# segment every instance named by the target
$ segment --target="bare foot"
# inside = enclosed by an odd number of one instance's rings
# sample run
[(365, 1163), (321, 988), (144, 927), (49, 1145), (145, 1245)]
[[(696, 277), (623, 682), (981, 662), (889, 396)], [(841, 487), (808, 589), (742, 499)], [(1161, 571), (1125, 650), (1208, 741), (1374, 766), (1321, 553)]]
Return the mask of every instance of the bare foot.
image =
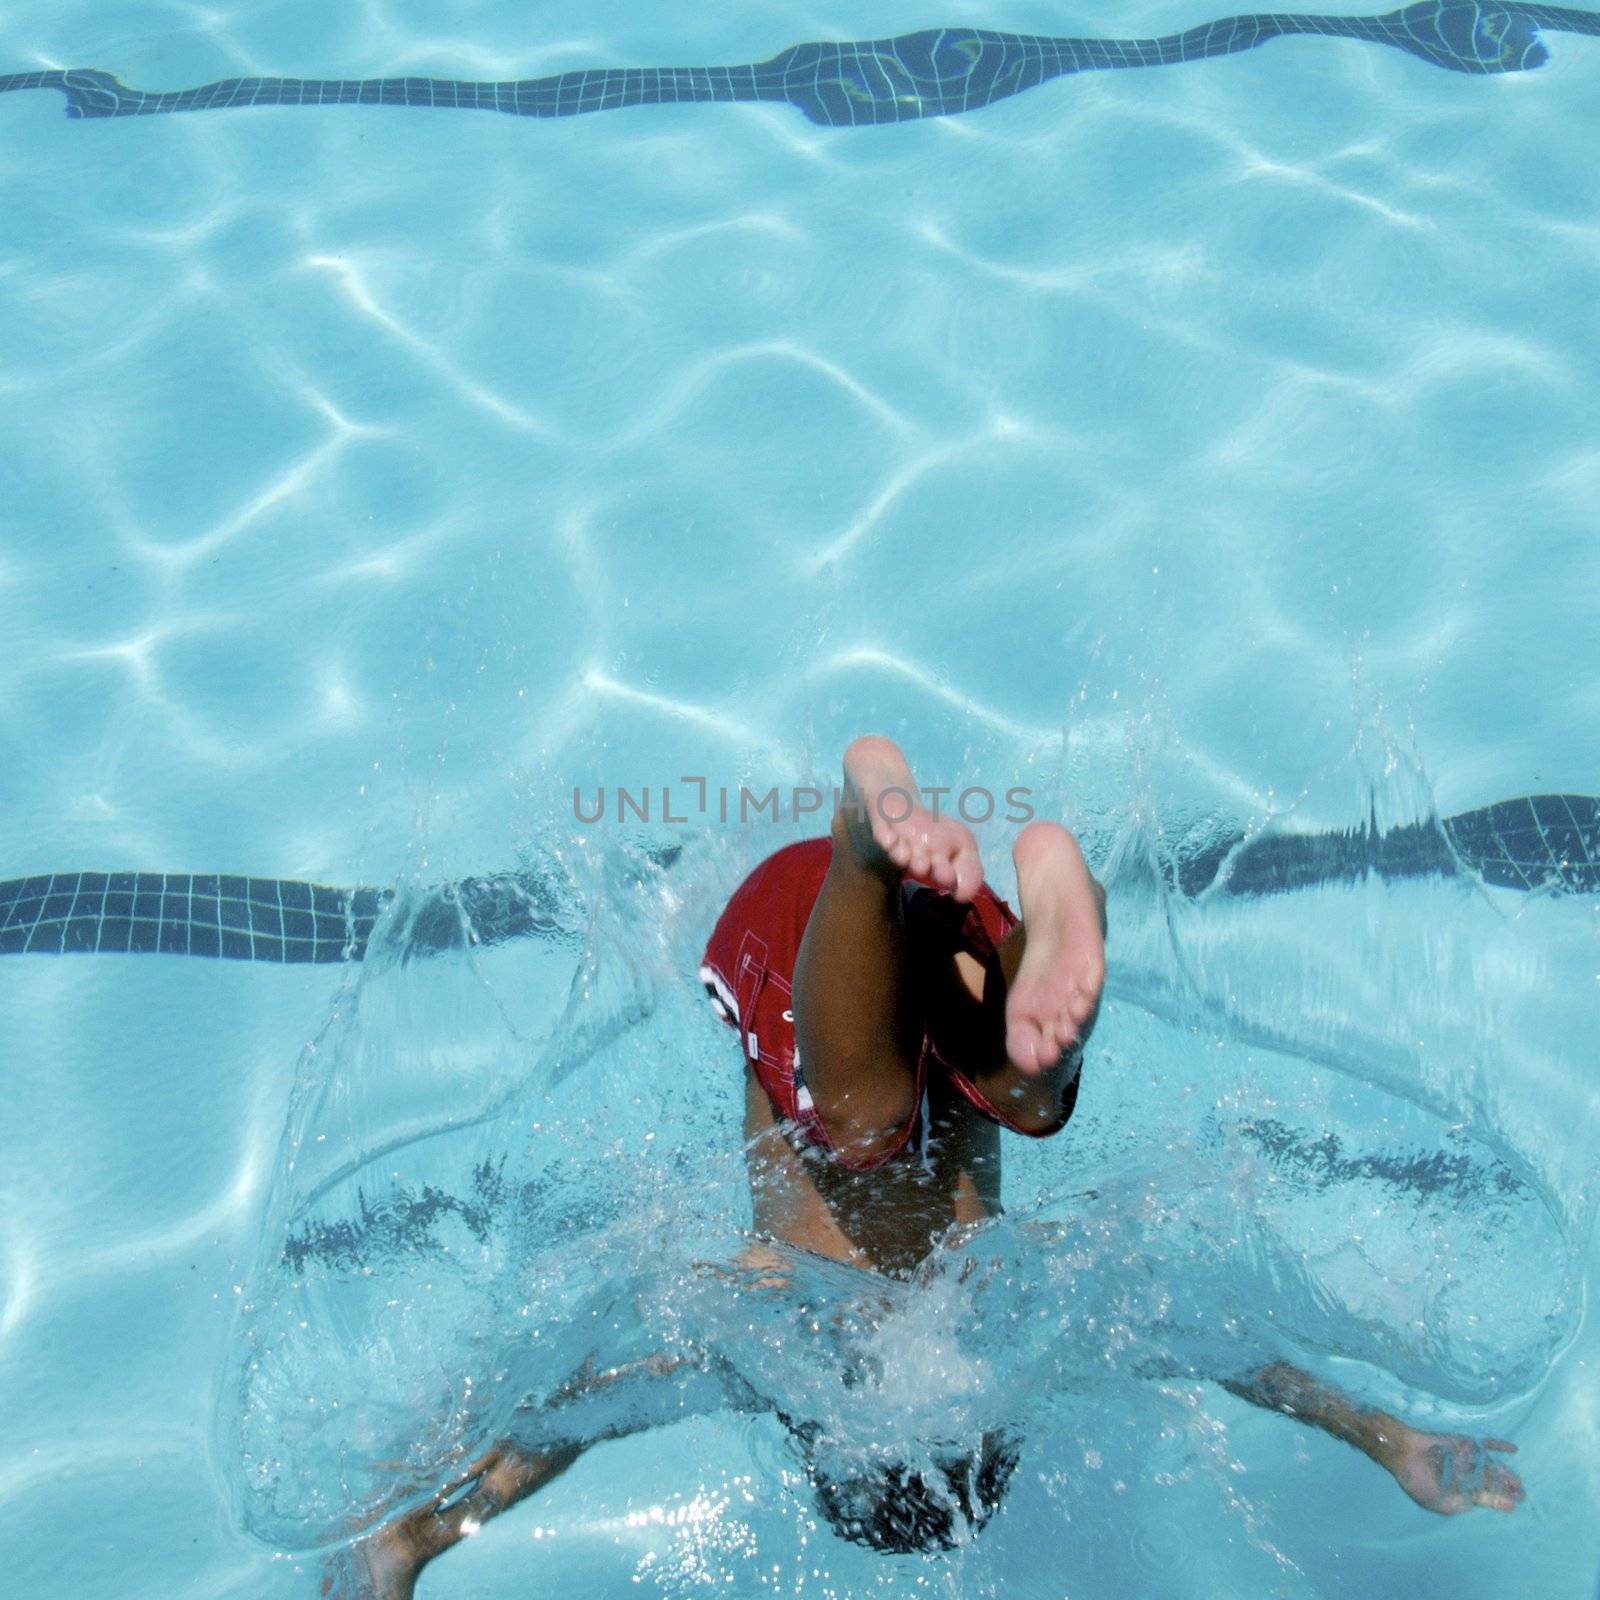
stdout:
[(917, 801), (918, 791), (905, 758), (894, 742), (876, 735), (854, 740), (843, 755), (846, 795), (839, 814), (853, 850), (864, 866), (896, 869), (947, 891), (959, 902), (971, 902), (983, 882), (983, 874), (976, 843), (969, 829), (957, 817), (935, 817)]
[(1507, 1441), (1489, 1438), (1481, 1442), (1466, 1435), (1425, 1433), (1408, 1427), (1380, 1458), (1404, 1490), (1419, 1506), (1444, 1515), (1454, 1515), (1478, 1505), (1509, 1513), (1524, 1499), (1524, 1490), (1518, 1476), (1493, 1458), (1489, 1452), (1515, 1452), (1516, 1445)]
[(1098, 1009), (1105, 972), (1101, 911), (1103, 900), (1072, 835), (1058, 824), (1041, 820), (1030, 823), (1019, 835), (1013, 848), (1026, 941), (1022, 961), (1006, 997), (1007, 1057), (1020, 1072), (1033, 1076), (1050, 1069), (1066, 1052), (1082, 1044)]

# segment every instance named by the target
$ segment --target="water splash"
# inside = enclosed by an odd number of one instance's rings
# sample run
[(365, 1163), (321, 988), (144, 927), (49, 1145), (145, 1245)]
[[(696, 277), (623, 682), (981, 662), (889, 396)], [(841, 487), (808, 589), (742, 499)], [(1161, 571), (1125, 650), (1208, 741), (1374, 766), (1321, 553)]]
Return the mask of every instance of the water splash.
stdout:
[[(1560, 920), (1508, 920), (1464, 874), (1389, 885), (1360, 878), (1281, 898), (1183, 897), (1153, 818), (1128, 828), (1111, 859), (1113, 982), (1078, 1118), (1062, 1145), (1008, 1155), (1009, 1215), (937, 1252), (916, 1281), (898, 1284), (792, 1251), (756, 1272), (734, 1266), (750, 1218), (739, 1141), (739, 1073), (679, 956), (738, 868), (719, 854), (690, 852), (667, 873), (619, 845), (575, 865), (567, 917), (583, 948), (527, 940), (410, 960), (403, 895), (303, 1062), (222, 1410), (222, 1459), (244, 1464), (235, 1495), (242, 1524), (287, 1549), (327, 1546), (436, 1491), (458, 1464), (506, 1433), (536, 1442), (541, 1428), (617, 1431), (727, 1405), (788, 1416), (814, 1443), (781, 1445), (776, 1472), (803, 1502), (820, 1439), (838, 1475), (853, 1460), (936, 1474), (950, 1453), (990, 1434), (1018, 1440), (1025, 1456), (1066, 1434), (1095, 1441), (1154, 1426), (1202, 1380), (1239, 1376), (1270, 1359), (1353, 1366), (1367, 1398), (1447, 1414), (1508, 1403), (1534, 1388), (1574, 1329), (1580, 1305), (1573, 1243), (1589, 1212), (1583, 1172), (1560, 1127), (1588, 1098), (1561, 1058), (1567, 1034), (1530, 1020), (1571, 986)], [(1284, 813), (1255, 822), (1248, 836), (1363, 817), (1381, 833), (1433, 815), (1425, 773), (1372, 733)], [(622, 1384), (548, 1414), (574, 1373), (665, 1352), (685, 1361), (669, 1384)], [(1145, 1456), (1145, 1475), (1212, 1471), (1208, 1424), (1194, 1419)], [(1507, 1091), (1542, 1061), (1554, 1070), (1535, 1096)], [(1498, 1087), (1483, 1068), (1490, 1049), (1508, 1057)]]
[(414, 953), (439, 954), (424, 898), (399, 894), (374, 932), (365, 964), (350, 969), (321, 1034), (302, 1055), (252, 1271), (242, 1293), (239, 1339), (219, 1415), (223, 1459), (243, 1463), (235, 1504), (242, 1525), (281, 1548), (312, 1548), (346, 1539), (384, 1511), (438, 1489), (442, 1473), (506, 1429), (518, 1405), (550, 1394), (592, 1354), (591, 1327), (634, 1331), (647, 1324), (633, 1307), (655, 1299), (636, 1283), (641, 1252), (628, 1240), (653, 1213), (651, 1195), (681, 1182), (681, 1138), (712, 1144), (704, 1118), (717, 1115), (715, 1096), (675, 1119), (679, 1140), (623, 1140), (609, 1124), (608, 1100), (645, 1080), (634, 1052), (641, 1034), (592, 1067), (564, 1100), (556, 1080), (649, 1013), (655, 1001), (641, 963), (659, 936), (659, 898), (648, 860), (622, 849), (602, 861), (589, 888), (588, 929), (578, 952), (564, 941), (524, 941), (504, 955), (462, 940), (453, 953), (419, 963)]

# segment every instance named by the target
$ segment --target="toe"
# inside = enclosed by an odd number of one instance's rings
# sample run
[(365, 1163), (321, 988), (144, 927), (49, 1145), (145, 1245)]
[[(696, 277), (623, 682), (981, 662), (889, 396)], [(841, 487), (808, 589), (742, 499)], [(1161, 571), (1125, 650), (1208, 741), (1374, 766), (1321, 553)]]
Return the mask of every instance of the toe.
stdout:
[(1050, 1068), (1059, 1053), (1059, 1049), (1045, 1019), (1035, 1023), (1035, 1051), (1034, 1058), (1035, 1070), (1042, 1073)]
[(1037, 1031), (1030, 1023), (1019, 1022), (1011, 1024), (1007, 1036), (1007, 1055), (1014, 1065), (1027, 1076), (1038, 1073), (1038, 1051), (1039, 1041)]

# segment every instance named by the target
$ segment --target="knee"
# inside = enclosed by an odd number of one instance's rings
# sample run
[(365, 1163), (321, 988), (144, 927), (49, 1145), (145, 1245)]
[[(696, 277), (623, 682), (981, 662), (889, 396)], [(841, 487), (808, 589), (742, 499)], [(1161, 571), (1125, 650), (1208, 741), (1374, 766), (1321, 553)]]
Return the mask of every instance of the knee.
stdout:
[(826, 1108), (818, 1107), (818, 1116), (833, 1158), (850, 1171), (867, 1171), (881, 1165), (895, 1155), (906, 1143), (918, 1109), (914, 1095), (907, 1096), (877, 1097), (869, 1105), (858, 1096), (846, 1096)]
[(1081, 1052), (1066, 1064), (1035, 1078), (1014, 1078), (1007, 1087), (1003, 1098), (995, 1098), (995, 1107), (1011, 1130), (1031, 1138), (1051, 1137), (1060, 1132), (1068, 1120), (1081, 1066)]
[(1007, 1124), (1013, 1131), (1031, 1138), (1050, 1138), (1061, 1132), (1065, 1125), (1059, 1095), (1046, 1100), (1042, 1099), (1006, 1109)]

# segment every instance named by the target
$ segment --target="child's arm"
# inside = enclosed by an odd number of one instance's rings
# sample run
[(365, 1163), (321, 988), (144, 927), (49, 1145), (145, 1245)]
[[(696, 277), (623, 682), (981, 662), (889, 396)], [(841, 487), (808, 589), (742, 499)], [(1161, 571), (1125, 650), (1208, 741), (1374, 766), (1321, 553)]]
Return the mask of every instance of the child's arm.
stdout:
[[(505, 1440), (485, 1453), (433, 1499), (360, 1538), (340, 1554), (323, 1583), (325, 1600), (411, 1600), (419, 1574), (430, 1561), (478, 1531), (485, 1523), (554, 1480), (593, 1444), (650, 1426), (650, 1422), (616, 1423), (584, 1438), (533, 1447)], [(537, 1412), (544, 1418), (558, 1417), (562, 1408), (632, 1377), (667, 1377), (694, 1363), (687, 1358), (659, 1354), (626, 1366), (597, 1371), (588, 1364)]]
[(1525, 1495), (1519, 1478), (1488, 1452), (1515, 1452), (1516, 1445), (1499, 1439), (1476, 1440), (1465, 1435), (1423, 1433), (1384, 1411), (1357, 1407), (1348, 1395), (1281, 1361), (1264, 1368), (1245, 1381), (1225, 1381), (1223, 1386), (1250, 1403), (1290, 1415), (1351, 1444), (1389, 1471), (1407, 1494), (1422, 1507), (1449, 1516), (1480, 1505), (1509, 1513)]

